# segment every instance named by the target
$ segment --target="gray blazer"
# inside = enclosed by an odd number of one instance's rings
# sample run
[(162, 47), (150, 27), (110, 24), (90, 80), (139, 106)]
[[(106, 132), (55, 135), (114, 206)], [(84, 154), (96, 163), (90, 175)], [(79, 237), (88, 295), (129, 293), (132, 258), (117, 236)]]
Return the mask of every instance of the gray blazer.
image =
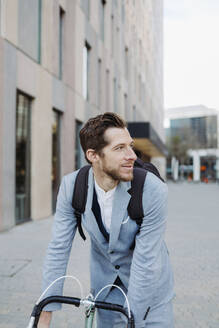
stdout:
[[(90, 236), (91, 244), (90, 273), (91, 288), (95, 294), (107, 284), (112, 284), (118, 275), (127, 289), (131, 308), (139, 326), (148, 307), (154, 307), (160, 304), (168, 302), (173, 296), (173, 276), (169, 260), (168, 252), (164, 240), (164, 235), (166, 222), (167, 196), (167, 186), (151, 173), (147, 174), (144, 187), (143, 198), (144, 217), (140, 232), (136, 235), (138, 229), (137, 223), (128, 217), (127, 208), (130, 198), (128, 191), (131, 186), (131, 182), (120, 182), (115, 190), (110, 233), (110, 239), (109, 244), (100, 231), (93, 213), (91, 209), (93, 197), (94, 181), (92, 169), (90, 169), (88, 183), (88, 197), (85, 212), (82, 218), (83, 226)], [(58, 277), (65, 274), (72, 243), (76, 230), (76, 221), (71, 204), (75, 179), (78, 171), (65, 176), (62, 180), (57, 201), (57, 205), (53, 228), (53, 237), (48, 247), (44, 268), (43, 281), (43, 288)], [(46, 295), (62, 294), (63, 282), (58, 282)], [(47, 306), (46, 310), (52, 311), (58, 309), (58, 304), (52, 304)], [(105, 289), (101, 296), (103, 301), (109, 291)], [(129, 250), (136, 236), (135, 250)]]

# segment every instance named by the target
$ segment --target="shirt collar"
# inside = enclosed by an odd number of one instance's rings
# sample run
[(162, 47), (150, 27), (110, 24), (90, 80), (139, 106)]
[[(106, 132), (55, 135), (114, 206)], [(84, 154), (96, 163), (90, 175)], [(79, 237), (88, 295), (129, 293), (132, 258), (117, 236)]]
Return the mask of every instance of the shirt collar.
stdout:
[(108, 191), (107, 192), (102, 189), (98, 184), (94, 178), (95, 188), (95, 189), (98, 195), (102, 197), (108, 198), (109, 196), (109, 198), (112, 197), (117, 187), (116, 185), (113, 189), (112, 189)]

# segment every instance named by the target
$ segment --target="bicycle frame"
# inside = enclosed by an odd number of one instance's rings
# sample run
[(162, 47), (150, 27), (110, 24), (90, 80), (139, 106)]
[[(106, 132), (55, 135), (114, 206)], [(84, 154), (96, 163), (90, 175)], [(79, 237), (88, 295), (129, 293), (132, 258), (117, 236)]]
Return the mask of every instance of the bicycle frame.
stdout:
[(85, 315), (85, 328), (91, 328), (93, 327), (93, 323), (95, 312), (95, 306), (94, 308), (91, 304), (87, 310), (86, 308)]
[(125, 315), (128, 320), (127, 328), (135, 328), (134, 322), (134, 318), (131, 312), (131, 317), (129, 317), (127, 311), (121, 305), (104, 302), (96, 301), (92, 300), (88, 298), (82, 299), (72, 297), (64, 296), (51, 296), (44, 299), (38, 304), (35, 305), (32, 312), (31, 317), (28, 328), (37, 328), (37, 326), (41, 312), (46, 305), (54, 302), (57, 303), (70, 304), (79, 307), (82, 305), (86, 307), (85, 320), (85, 328), (92, 328), (95, 310), (97, 308), (114, 311), (119, 312)]

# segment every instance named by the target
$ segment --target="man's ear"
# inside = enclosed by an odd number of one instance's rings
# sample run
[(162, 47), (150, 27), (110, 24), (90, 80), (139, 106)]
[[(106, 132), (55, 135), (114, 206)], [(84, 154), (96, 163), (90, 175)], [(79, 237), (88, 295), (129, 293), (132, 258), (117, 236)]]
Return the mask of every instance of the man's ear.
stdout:
[(86, 152), (86, 156), (89, 161), (93, 164), (94, 163), (99, 159), (99, 155), (96, 153), (94, 149), (88, 149)]

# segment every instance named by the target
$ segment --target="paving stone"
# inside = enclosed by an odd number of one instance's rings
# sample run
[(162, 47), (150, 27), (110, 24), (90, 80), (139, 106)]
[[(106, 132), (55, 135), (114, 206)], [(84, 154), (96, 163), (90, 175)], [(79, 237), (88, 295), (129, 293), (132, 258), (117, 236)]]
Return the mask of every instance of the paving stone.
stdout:
[(0, 259), (0, 277), (12, 277), (20, 271), (27, 265), (31, 262), (31, 260), (27, 260), (19, 259), (21, 260), (15, 259)]

